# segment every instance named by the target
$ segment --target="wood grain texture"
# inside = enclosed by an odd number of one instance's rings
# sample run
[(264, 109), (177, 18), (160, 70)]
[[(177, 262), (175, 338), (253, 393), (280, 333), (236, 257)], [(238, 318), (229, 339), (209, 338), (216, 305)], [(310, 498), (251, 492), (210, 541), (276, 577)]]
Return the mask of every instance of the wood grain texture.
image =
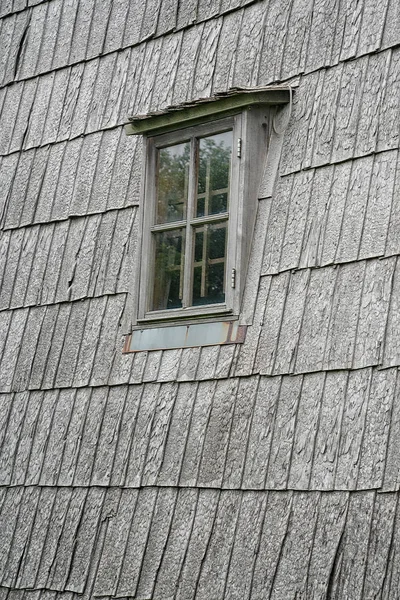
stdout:
[(311, 166), (307, 154), (307, 149), (309, 146), (308, 137), (314, 137), (315, 130), (310, 129), (310, 121), (317, 105), (321, 97), (320, 90), (320, 83), (323, 79), (323, 72), (321, 71), (306, 75), (303, 80), (303, 84), (294, 95), (293, 101), (291, 118), (286, 131), (283, 145), (280, 169), (280, 174), (285, 175), (299, 170), (303, 167)]
[(354, 367), (358, 368), (381, 363), (382, 359), (386, 325), (388, 317), (389, 304), (395, 266), (395, 259), (387, 260), (366, 262), (366, 267), (357, 333), (357, 337), (353, 360)]
[(243, 487), (247, 487), (255, 489), (260, 489), (264, 488), (267, 471), (271, 452), (272, 438), (275, 425), (275, 421), (281, 384), (281, 377), (274, 378), (261, 378), (257, 392), (249, 434), (249, 439), (246, 451), (246, 459), (243, 480)]
[(386, 366), (392, 366), (397, 364), (397, 358), (399, 353), (398, 346), (398, 335), (397, 333), (399, 325), (398, 312), (398, 298), (397, 291), (400, 283), (398, 274), (399, 264), (397, 259), (393, 280), (391, 299), (390, 304), (385, 336), (385, 342), (383, 358), (383, 364)]
[(285, 41), (280, 77), (282, 79), (286, 79), (304, 71), (307, 58), (308, 44), (313, 14), (313, 5), (307, 0), (295, 0), (291, 3), (290, 12), (290, 16), (287, 25), (287, 35)]
[(385, 0), (379, 8), (370, 0), (365, 2), (360, 33), (360, 38), (357, 51), (358, 55), (374, 52), (380, 48), (382, 43), (382, 38), (386, 21), (389, 2)]
[(295, 175), (293, 178), (293, 184), (290, 195), (290, 203), (288, 207), (288, 216), (282, 241), (281, 252), (279, 263), (279, 271), (282, 271), (295, 268), (299, 266), (300, 254), (303, 246), (304, 232), (308, 218), (308, 208), (312, 182), (314, 174), (313, 171), (306, 171)]
[(379, 54), (370, 56), (364, 85), (359, 117), (359, 127), (357, 132), (356, 151), (357, 155), (367, 154), (375, 150), (377, 143), (379, 115), (387, 80), (391, 57), (389, 52), (384, 52)]
[(234, 412), (232, 416), (232, 423), (230, 433), (229, 445), (226, 456), (222, 486), (224, 488), (238, 488), (242, 487), (242, 483), (249, 440), (250, 430), (254, 413), (254, 404), (257, 393), (259, 382), (257, 376), (249, 379), (243, 378), (239, 382), (235, 400)]
[(349, 62), (344, 65), (340, 91), (337, 108), (335, 133), (333, 142), (332, 161), (340, 161), (351, 158), (354, 154), (356, 137), (359, 124), (359, 117), (363, 93), (363, 89), (365, 78), (368, 68), (368, 62), (367, 58), (362, 58), (355, 62)]
[(273, 374), (288, 373), (294, 372), (304, 310), (310, 278), (310, 270), (303, 270), (292, 274), (289, 282), (284, 313), (279, 334), (279, 343), (273, 369)]
[(317, 166), (326, 164), (330, 162), (332, 147), (332, 140), (336, 123), (336, 116), (331, 107), (337, 104), (340, 92), (343, 69), (342, 65), (326, 70), (323, 77), (323, 86), (317, 114), (316, 133), (313, 154), (313, 165)]
[(137, 587), (142, 562), (150, 527), (150, 521), (153, 515), (157, 498), (157, 489), (153, 488), (145, 488), (139, 496), (135, 513), (131, 522), (128, 540), (118, 583), (117, 592), (119, 596), (135, 594)]
[(266, 4), (264, 1), (250, 6), (244, 10), (241, 25), (241, 31), (236, 48), (236, 56), (233, 79), (234, 86), (252, 86), (256, 85), (258, 79), (259, 63), (261, 54), (260, 49), (262, 44), (264, 19), (266, 14)]
[(154, 597), (173, 597), (176, 591), (176, 582), (180, 580), (180, 575), (183, 564), (186, 557), (195, 516), (198, 492), (197, 490), (182, 489), (178, 495), (176, 501), (176, 505), (172, 522), (165, 549), (159, 569), (153, 594)]
[(184, 458), (192, 414), (196, 397), (197, 385), (190, 383), (182, 383), (178, 388), (165, 443), (162, 459), (158, 474), (157, 481), (157, 485), (178, 485), (182, 464)]
[[(254, 492), (217, 492), (213, 490), (162, 490), (156, 495), (154, 487), (138, 490), (92, 490), (87, 494), (79, 490), (61, 490), (55, 495), (52, 489), (9, 488), (3, 500), (0, 519), (8, 519), (7, 535), (16, 534), (15, 541), (26, 539), (26, 551), (23, 557), (16, 591), (31, 582), (49, 586), (31, 599), (48, 600), (49, 587), (57, 587), (65, 575), (65, 567), (70, 566), (67, 588), (77, 590), (91, 577), (87, 567), (96, 536), (102, 539), (103, 553), (100, 557), (93, 590), (102, 590), (107, 596), (130, 597), (151, 594), (156, 598), (175, 589), (176, 597), (194, 598), (205, 593), (209, 585), (225, 598), (261, 598), (268, 594), (283, 599), (289, 585), (293, 595), (301, 593), (321, 597), (327, 593), (329, 579), (331, 587), (358, 598), (385, 588), (387, 584), (385, 562), (394, 560), (389, 544), (396, 526), (397, 495), (392, 493), (375, 496), (374, 492), (336, 493), (271, 492), (267, 495)], [(2, 585), (8, 585), (20, 545), (15, 543), (12, 551), (6, 554), (2, 569)], [(71, 534), (81, 524), (73, 560), (64, 566), (60, 562), (69, 550)], [(33, 533), (40, 534), (40, 524), (47, 530), (46, 540), (41, 536), (34, 538)], [(309, 568), (301, 572), (298, 568), (299, 560)], [(63, 591), (59, 598), (77, 598)], [(41, 560), (37, 560), (37, 547), (42, 548)], [(363, 552), (369, 547), (368, 560)], [(356, 560), (358, 567), (355, 572), (352, 566)], [(45, 505), (49, 509), (45, 515), (42, 510)], [(30, 514), (32, 521), (23, 517)]]
[(237, 360), (235, 366), (235, 375), (240, 376), (250, 374), (253, 370), (253, 366), (257, 350), (258, 339), (262, 330), (265, 307), (265, 303), (269, 293), (271, 282), (271, 277), (263, 277), (260, 279), (258, 292), (256, 298), (253, 323), (247, 329), (245, 342), (240, 347)]
[(182, 464), (180, 478), (180, 485), (185, 486), (192, 486), (196, 484), (202, 456), (204, 440), (206, 434), (209, 418), (212, 408), (212, 402), (216, 387), (216, 382), (212, 381), (200, 382), (197, 392), (197, 397), (200, 401), (195, 404), (193, 409), (185, 452)]
[(389, 223), (388, 224), (387, 239), (385, 253), (386, 255), (397, 254), (398, 240), (396, 235), (396, 231), (400, 216), (399, 206), (395, 199), (399, 188), (400, 178), (400, 172), (398, 168), (398, 162), (397, 164), (394, 185), (392, 200), (392, 204)]
[(174, 83), (176, 77), (182, 41), (183, 33), (178, 33), (163, 38), (160, 61), (158, 65), (158, 70), (154, 85), (152, 105), (152, 109), (155, 110), (164, 108), (172, 103)]
[(208, 598), (211, 593), (217, 593), (218, 597), (223, 595), (226, 583), (227, 571), (229, 560), (236, 531), (236, 525), (241, 504), (241, 495), (234, 492), (230, 494), (221, 494), (210, 540), (207, 546), (202, 562), (200, 575), (197, 584), (196, 597), (203, 599)]
[(2, 84), (6, 84), (12, 81), (16, 70), (19, 66), (20, 51), (21, 51), (30, 21), (30, 11), (25, 11), (20, 14), (16, 15), (2, 21), (1, 36), (1, 47), (5, 49), (2, 55), (0, 71), (2, 80)]
[(265, 29), (262, 41), (262, 48), (260, 53), (257, 85), (265, 85), (275, 80), (280, 80), (281, 66), (283, 58), (281, 50), (284, 44), (287, 33), (287, 27), (290, 14), (291, 3), (282, 3), (277, 0), (271, 0), (268, 4), (268, 15), (265, 21)]
[(263, 326), (260, 335), (254, 367), (255, 372), (259, 372), (262, 374), (270, 374), (274, 371), (274, 366), (278, 345), (280, 330), (285, 309), (285, 305), (290, 277), (289, 273), (287, 272), (274, 278), (271, 282), (263, 320)]
[(370, 369), (365, 369), (358, 371), (352, 371), (349, 375), (347, 387), (347, 401), (344, 407), (341, 424), (340, 437), (335, 477), (335, 489), (342, 489), (344, 485), (349, 489), (355, 489), (360, 466), (361, 448), (370, 391), (372, 373)]
[(336, 278), (337, 274), (334, 269), (326, 268), (327, 269), (314, 270), (311, 274), (307, 295), (301, 331), (299, 339), (295, 368), (297, 372), (320, 370), (323, 364), (323, 355), (329, 328), (329, 317)]
[(313, 71), (326, 66), (330, 65), (338, 11), (340, 3), (337, 0), (333, 2), (327, 2), (327, 0), (315, 0), (313, 4), (309, 37), (306, 55), (306, 71)]
[[(200, 47), (204, 25), (187, 29), (184, 33), (183, 36), (174, 88), (173, 100), (173, 104), (183, 102), (190, 99), (193, 79), (193, 65), (196, 64), (197, 58), (200, 51)], [(188, 3), (185, 3), (186, 8), (188, 8)], [(179, 22), (179, 13), (178, 11), (178, 24)]]
[(168, 437), (172, 415), (177, 393), (177, 384), (171, 383), (161, 384), (153, 411), (154, 413), (148, 437), (149, 437), (148, 444), (146, 451), (142, 477), (142, 484), (148, 486), (156, 484), (162, 465), (164, 456), (166, 442)]
[(218, 381), (214, 395), (213, 402), (209, 416), (202, 450), (202, 454), (197, 484), (201, 487), (212, 487), (221, 488), (224, 474), (226, 459), (231, 431), (232, 418), (234, 409), (238, 383), (237, 379)]
[[(260, 542), (260, 546), (255, 565), (253, 582), (252, 587), (252, 597), (260, 599), (267, 595), (271, 595), (280, 559), (280, 554), (281, 548), (287, 534), (288, 523), (293, 500), (291, 491), (283, 495), (276, 492), (269, 492), (267, 499), (267, 505), (263, 527)], [(276, 523), (280, 526), (276, 529)]]
[[(397, 598), (400, 579), (397, 557), (400, 429), (399, 402), (399, 182), (399, 7), (393, 0), (351, 3), (322, 0), (187, 0), (134, 0), (3, 0), (0, 10), (0, 533), (0, 599), (13, 600), (89, 600), (94, 597), (149, 600), (252, 600)], [(292, 111), (274, 184), (263, 183), (247, 277), (240, 320), (249, 326), (244, 344), (121, 354), (124, 329), (120, 324), (131, 289), (137, 248), (142, 164), (142, 141), (123, 132), (129, 116), (239, 87), (286, 82), (294, 86)]]
[(225, 16), (223, 20), (219, 37), (217, 53), (215, 64), (215, 72), (213, 82), (213, 92), (223, 91), (233, 86), (233, 77), (236, 58), (236, 50), (240, 33), (243, 15), (242, 11), (235, 11)]
[(324, 356), (324, 366), (329, 369), (337, 368), (340, 364), (340, 368), (349, 368), (352, 364), (354, 349), (357, 333), (357, 326), (366, 265), (362, 262), (345, 264), (339, 269), (331, 307), (332, 312), (330, 317)]
[(42, 39), (44, 32), (48, 8), (48, 3), (42, 3), (31, 11), (27, 32), (24, 43), (20, 61), (16, 73), (17, 76), (23, 78), (32, 76), (36, 73)]

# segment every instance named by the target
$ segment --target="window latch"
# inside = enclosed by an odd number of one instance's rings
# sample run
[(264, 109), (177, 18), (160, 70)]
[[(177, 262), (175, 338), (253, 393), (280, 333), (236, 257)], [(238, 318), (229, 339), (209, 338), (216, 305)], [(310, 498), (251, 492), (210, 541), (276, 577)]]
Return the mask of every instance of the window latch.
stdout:
[(236, 287), (236, 269), (233, 268), (231, 274), (231, 287), (234, 288)]
[(242, 139), (240, 138), (238, 138), (237, 147), (237, 157), (240, 158), (241, 158), (242, 143)]

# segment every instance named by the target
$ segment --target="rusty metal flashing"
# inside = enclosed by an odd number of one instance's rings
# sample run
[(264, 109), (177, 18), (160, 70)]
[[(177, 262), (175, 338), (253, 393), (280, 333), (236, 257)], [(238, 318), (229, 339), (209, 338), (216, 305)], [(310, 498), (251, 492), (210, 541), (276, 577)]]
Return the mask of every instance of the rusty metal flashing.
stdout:
[(124, 354), (143, 351), (186, 348), (216, 345), (239, 344), (244, 342), (247, 330), (247, 326), (238, 324), (238, 321), (222, 321), (211, 323), (202, 323), (186, 325), (179, 325), (164, 327), (159, 327), (134, 330), (132, 333), (126, 336), (123, 351)]
[(219, 119), (237, 113), (246, 108), (254, 106), (285, 104), (290, 102), (291, 94), (291, 86), (268, 86), (260, 88), (232, 88), (226, 92), (218, 93), (211, 97), (168, 107), (163, 110), (142, 115), (128, 117), (129, 123), (125, 126), (126, 134), (133, 135), (150, 134), (154, 135), (181, 128), (195, 125), (210, 119)]

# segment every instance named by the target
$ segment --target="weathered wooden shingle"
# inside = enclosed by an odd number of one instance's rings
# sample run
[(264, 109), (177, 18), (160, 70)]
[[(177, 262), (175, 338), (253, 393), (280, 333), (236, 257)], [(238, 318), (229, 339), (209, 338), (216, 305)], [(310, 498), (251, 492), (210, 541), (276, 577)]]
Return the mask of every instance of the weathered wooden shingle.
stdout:
[(306, 71), (313, 71), (330, 65), (331, 61), (333, 43), (338, 12), (340, 4), (337, 0), (330, 2), (326, 0), (315, 0), (313, 4), (308, 44), (306, 52)]
[[(348, 3), (323, 0), (264, 1), (212, 0), (187, 1), (5, 0), (0, 9), (0, 92), (0, 206), (2, 231), (0, 239), (0, 468), (0, 599), (14, 600), (89, 600), (95, 596), (162, 600), (295, 598), (397, 598), (400, 578), (397, 561), (400, 422), (398, 411), (399, 321), (399, 240), (398, 95), (399, 89), (398, 7), (394, 1)], [(142, 154), (142, 140), (124, 133), (126, 117), (237, 86), (262, 85), (293, 77), (295, 88), (276, 187), (263, 183), (254, 236), (241, 317), (248, 326), (245, 344), (121, 354), (124, 330), (120, 325), (137, 250)]]
[(183, 33), (176, 33), (178, 34), (166, 36), (163, 40), (160, 61), (157, 68), (157, 74), (154, 86), (153, 94), (152, 109), (156, 110), (162, 108), (164, 108), (172, 103), (174, 88), (174, 83), (176, 76), (183, 38)]
[(357, 133), (356, 146), (356, 154), (361, 155), (369, 153), (375, 150), (377, 143), (379, 120), (379, 114), (385, 91), (391, 57), (390, 52), (384, 52), (370, 56), (366, 75), (364, 85), (359, 117), (359, 125)]
[[(263, 326), (260, 335), (254, 367), (254, 370), (263, 374), (269, 374), (273, 372), (280, 330), (285, 309), (285, 305), (290, 277), (290, 273), (286, 272), (272, 279), (270, 286), (263, 319)], [(262, 301), (262, 295), (257, 300)]]
[[(338, 271), (332, 302), (324, 356), (324, 366), (329, 369), (339, 368), (348, 368), (352, 366), (354, 349), (358, 332), (357, 328), (359, 316), (361, 297), (365, 275), (366, 262), (344, 264)], [(385, 319), (385, 314), (380, 317)]]
[(336, 106), (341, 88), (341, 81), (343, 70), (343, 65), (338, 65), (337, 67), (328, 69), (323, 73), (323, 85), (317, 113), (317, 121), (315, 127), (316, 133), (314, 141), (313, 155), (312, 162), (313, 166), (323, 165), (329, 163), (332, 150), (332, 140), (336, 123), (336, 116), (331, 106)]
[(46, 19), (49, 3), (45, 2), (32, 9), (27, 30), (26, 36), (24, 40), (23, 47), (21, 54), (21, 59), (16, 72), (16, 76), (19, 78), (31, 77), (36, 73), (46, 21)]
[[(176, 78), (174, 88), (173, 105), (191, 99), (191, 92), (193, 81), (193, 72), (192, 74), (193, 64), (197, 64), (197, 58), (200, 52), (201, 42), (204, 25), (202, 24), (198, 26), (190, 28), (184, 31), (182, 42)], [(178, 20), (179, 22), (179, 13)]]
[(359, 124), (359, 118), (364, 89), (365, 77), (368, 70), (368, 62), (367, 58), (362, 58), (357, 61), (351, 61), (344, 64), (340, 87), (340, 93), (338, 99), (336, 118), (336, 125), (333, 143), (332, 160), (336, 162), (351, 158), (354, 154), (356, 147), (356, 140)]
[(399, 280), (399, 262), (397, 258), (393, 280), (389, 310), (385, 334), (385, 339), (383, 357), (383, 364), (386, 366), (393, 366), (398, 363), (399, 353), (399, 337), (398, 332), (400, 324), (399, 319), (399, 300), (398, 293), (400, 281)]
[(264, 33), (262, 39), (262, 46), (259, 53), (259, 65), (257, 85), (265, 85), (275, 80), (280, 80), (281, 67), (283, 56), (280, 50), (284, 45), (287, 32), (287, 25), (290, 14), (290, 3), (282, 3), (277, 0), (271, 0), (267, 6), (268, 14), (265, 20), (264, 28)]
[(282, 63), (280, 75), (280, 79), (286, 79), (304, 71), (307, 58), (309, 36), (313, 15), (313, 11), (311, 3), (306, 0), (293, 0), (290, 7), (290, 16), (287, 23), (287, 34), (285, 37), (285, 43)]
[(236, 49), (241, 28), (241, 23), (243, 16), (243, 11), (236, 11), (224, 17), (221, 30), (219, 37), (217, 54), (215, 64), (215, 72), (213, 80), (213, 88), (215, 92), (222, 91), (230, 88), (233, 84), (233, 76), (236, 57)]
[[(240, 35), (236, 47), (236, 53), (233, 77), (233, 82), (235, 86), (253, 86), (257, 84), (259, 69), (259, 65), (261, 54), (260, 50), (262, 45), (264, 18), (266, 14), (266, 2), (262, 1), (251, 6), (244, 10), (242, 19), (240, 25)], [(265, 84), (263, 80), (260, 84)]]
[(220, 488), (222, 485), (229, 442), (231, 434), (231, 426), (238, 384), (237, 378), (218, 382), (214, 393), (213, 402), (209, 416), (202, 450), (202, 454), (198, 477), (198, 485), (201, 487), (213, 487)]

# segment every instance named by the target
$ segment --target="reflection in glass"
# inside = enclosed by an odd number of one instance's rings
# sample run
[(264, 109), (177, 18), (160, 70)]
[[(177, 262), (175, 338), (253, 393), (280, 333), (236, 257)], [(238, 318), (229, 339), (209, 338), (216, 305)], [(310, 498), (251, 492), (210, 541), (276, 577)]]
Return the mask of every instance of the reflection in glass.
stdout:
[(157, 224), (178, 221), (182, 220), (186, 218), (186, 210), (188, 187), (188, 178), (190, 154), (190, 143), (186, 142), (158, 150), (157, 177), (157, 215), (156, 220)]
[(184, 230), (179, 229), (153, 233), (155, 241), (155, 265), (152, 310), (160, 310), (178, 308), (182, 308), (184, 255)]
[(195, 229), (194, 252), (193, 279), (193, 296), (192, 303), (194, 306), (198, 305), (220, 303), (225, 302), (225, 292), (224, 288), (225, 272), (226, 242), (226, 235), (227, 221), (213, 224), (205, 224)]
[(199, 217), (227, 212), (228, 208), (229, 182), (232, 145), (232, 130), (219, 134), (199, 139), (199, 160), (196, 211), (196, 216)]

